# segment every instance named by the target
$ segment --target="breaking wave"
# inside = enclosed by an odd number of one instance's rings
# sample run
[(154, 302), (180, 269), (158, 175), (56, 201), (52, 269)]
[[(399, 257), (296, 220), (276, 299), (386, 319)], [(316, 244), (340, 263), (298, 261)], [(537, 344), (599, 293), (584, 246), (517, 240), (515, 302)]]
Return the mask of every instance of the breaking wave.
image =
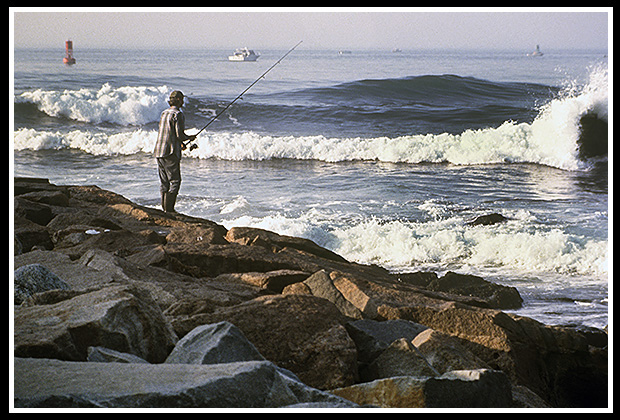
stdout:
[[(607, 157), (608, 75), (606, 67), (593, 70), (587, 85), (562, 90), (542, 105), (533, 105), (532, 90), (538, 100), (548, 94), (551, 88), (538, 85), (518, 83), (497, 83), (456, 76), (422, 76), (400, 79), (366, 80), (330, 87), (267, 95), (253, 103), (232, 107), (234, 113), (220, 118), (227, 121), (214, 130), (201, 133), (196, 142), (199, 147), (186, 155), (194, 158), (236, 160), (299, 159), (334, 162), (364, 160), (400, 163), (449, 163), (459, 165), (510, 163), (534, 163), (570, 170), (589, 169), (589, 159)], [(47, 117), (66, 118), (87, 124), (62, 129), (49, 125), (50, 129), (19, 127), (14, 134), (15, 150), (75, 148), (94, 154), (127, 154), (152, 152), (156, 138), (156, 126), (161, 110), (167, 108), (168, 87), (113, 87), (106, 83), (99, 90), (53, 91), (27, 91), (15, 98), (16, 124), (38, 112)], [(412, 120), (406, 135), (374, 135), (374, 128), (366, 130), (372, 135), (348, 135), (344, 128), (343, 135), (309, 134), (273, 134), (264, 128), (270, 124), (274, 108), (279, 110), (276, 117), (279, 128), (296, 120), (301, 127), (311, 122), (298, 122), (299, 118), (316, 119), (329, 116), (334, 124), (349, 122), (360, 127), (359, 121), (376, 118), (394, 121), (394, 113), (400, 113), (398, 118)], [(213, 115), (217, 107), (202, 99), (189, 99), (186, 111), (188, 123)], [(415, 132), (432, 123), (438, 127), (448, 126), (448, 120), (460, 118), (459, 129)], [(480, 113), (496, 124), (485, 122), (486, 127), (470, 128), (480, 124)], [(255, 130), (244, 122), (250, 118), (258, 125)], [(122, 129), (110, 129), (109, 124), (122, 125)], [(508, 119), (510, 108), (517, 117)], [(190, 125), (186, 132), (194, 131)], [(330, 126), (323, 120), (323, 127)], [(533, 117), (526, 116), (534, 111)]]
[[(16, 97), (16, 108), (22, 104), (22, 112), (27, 112), (28, 104), (35, 104), (40, 112), (50, 116), (66, 118), (77, 121), (96, 124), (105, 123), (110, 123), (122, 125), (142, 125), (158, 120), (162, 110), (168, 107), (167, 101), (170, 90), (167, 86), (153, 87), (135, 87), (127, 86), (115, 88), (106, 82), (99, 90), (87, 89), (56, 91), (49, 91), (38, 89), (31, 91), (27, 91)], [(16, 117), (19, 117), (20, 110), (16, 110)]]
[[(606, 240), (589, 239), (551, 227), (532, 222), (533, 215), (524, 210), (511, 214), (509, 222), (492, 226), (469, 226), (463, 216), (437, 217), (427, 221), (383, 220), (371, 217), (354, 224), (345, 224), (335, 228), (331, 227), (333, 220), (315, 209), (310, 209), (299, 217), (291, 218), (281, 214), (271, 214), (264, 217), (243, 216), (228, 218), (222, 222), (228, 228), (239, 226), (252, 226), (278, 232), (282, 234), (309, 238), (352, 261), (368, 264), (377, 264), (395, 271), (407, 271), (414, 267), (418, 270), (456, 270), (467, 271), (474, 267), (478, 271), (499, 272), (535, 276), (555, 275), (582, 276), (592, 279), (606, 279), (608, 274), (608, 245)], [(433, 216), (439, 205), (431, 200), (421, 204), (417, 207)]]

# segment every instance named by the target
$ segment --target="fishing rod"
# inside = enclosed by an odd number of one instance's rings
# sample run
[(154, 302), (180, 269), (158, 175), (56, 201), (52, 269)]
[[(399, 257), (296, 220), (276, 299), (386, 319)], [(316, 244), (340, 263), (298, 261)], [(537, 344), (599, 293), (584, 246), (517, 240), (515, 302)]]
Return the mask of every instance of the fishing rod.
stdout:
[[(268, 69), (259, 77), (231, 102), (222, 110), (218, 113), (203, 127), (189, 140), (183, 143), (183, 146), (187, 147), (187, 145), (196, 139), (197, 135), (201, 133), (204, 130), (220, 116), (239, 99), (259, 81), (263, 78), (277, 65), (304, 41), (300, 41), (285, 54)], [(190, 149), (191, 150), (199, 146), (193, 144)]]

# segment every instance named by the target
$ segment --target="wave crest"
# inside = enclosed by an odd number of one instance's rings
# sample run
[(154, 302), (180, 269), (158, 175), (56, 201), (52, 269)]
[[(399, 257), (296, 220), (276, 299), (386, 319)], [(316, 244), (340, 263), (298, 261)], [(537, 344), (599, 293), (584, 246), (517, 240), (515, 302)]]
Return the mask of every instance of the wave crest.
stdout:
[[(608, 76), (606, 68), (593, 69), (587, 86), (567, 89), (539, 109), (538, 114), (531, 122), (506, 121), (498, 126), (476, 129), (464, 129), (460, 133), (418, 134), (395, 136), (360, 136), (290, 135), (272, 136), (236, 127), (229, 131), (213, 131), (201, 133), (196, 142), (198, 149), (186, 154), (191, 157), (206, 159), (243, 160), (292, 159), (334, 162), (362, 160), (402, 163), (450, 163), (460, 165), (519, 163), (541, 164), (568, 170), (581, 170), (590, 168), (587, 158), (607, 156)], [(90, 123), (109, 122), (125, 125), (142, 125), (158, 120), (161, 110), (167, 107), (168, 87), (129, 87), (113, 88), (107, 83), (97, 91), (84, 89), (77, 91), (52, 92), (39, 90), (23, 93), (18, 100), (36, 104), (39, 109), (50, 115), (60, 115)], [(88, 126), (83, 129), (68, 132), (40, 131), (28, 128), (20, 128), (14, 133), (15, 149), (75, 148), (96, 154), (128, 154), (153, 151), (156, 131), (141, 128), (132, 132), (108, 134), (99, 127)], [(421, 76), (413, 79), (376, 81), (382, 91), (393, 84), (399, 89), (408, 85), (408, 95), (415, 89), (424, 88), (427, 95), (430, 86), (447, 94), (447, 86), (459, 85), (462, 97), (464, 90), (474, 91), (483, 87), (486, 93), (493, 90), (495, 97), (508, 86), (454, 76)], [(338, 94), (351, 99), (351, 92), (378, 96), (368, 92), (375, 82), (361, 81), (338, 88)], [(481, 98), (480, 92), (469, 92), (469, 97)], [(519, 84), (514, 89), (521, 92), (528, 85)], [(512, 95), (509, 90), (503, 95)], [(324, 95), (326, 89), (319, 89)]]
[(106, 122), (123, 125), (142, 125), (158, 120), (162, 110), (168, 107), (167, 101), (170, 90), (167, 86), (151, 87), (136, 87), (126, 86), (115, 88), (107, 83), (97, 90), (89, 89), (54, 91), (48, 91), (40, 89), (24, 92), (16, 98), (16, 103), (25, 102), (35, 103), (40, 111), (53, 117), (63, 117), (79, 121), (97, 124)]

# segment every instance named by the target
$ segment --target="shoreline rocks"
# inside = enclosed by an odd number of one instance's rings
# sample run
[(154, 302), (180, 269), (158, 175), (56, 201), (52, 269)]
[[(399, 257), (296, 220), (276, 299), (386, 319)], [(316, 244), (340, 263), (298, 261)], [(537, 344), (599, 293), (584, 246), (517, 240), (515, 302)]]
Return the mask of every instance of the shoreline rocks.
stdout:
[[(386, 386), (403, 394), (407, 404), (421, 406), (602, 407), (608, 406), (606, 333), (588, 334), (574, 329), (544, 325), (531, 319), (502, 312), (523, 302), (516, 289), (490, 283), (478, 277), (452, 273), (439, 277), (434, 273), (393, 274), (380, 267), (352, 263), (306, 239), (288, 237), (260, 229), (236, 228), (228, 230), (212, 221), (140, 206), (117, 194), (92, 186), (56, 186), (43, 179), (15, 178), (14, 263), (19, 284), (28, 284), (22, 273), (43, 266), (51, 279), (33, 289), (15, 286), (14, 331), (16, 406), (118, 406), (318, 407), (395, 406), (402, 403), (375, 400), (369, 393)], [(182, 343), (221, 333), (227, 338), (216, 346), (228, 356), (240, 345), (253, 356), (230, 359), (206, 356), (177, 358), (180, 364), (165, 363)], [(142, 384), (151, 390), (142, 399), (129, 396), (134, 392), (115, 383), (163, 376), (167, 391), (153, 384)], [(492, 386), (500, 394), (490, 399), (479, 399), (491, 378), (501, 384)], [(355, 395), (368, 394), (351, 402), (338, 396), (342, 389), (355, 389)], [(467, 398), (457, 401), (446, 396), (458, 388)], [(225, 382), (233, 397), (214, 390)], [(74, 378), (76, 389), (65, 389), (66, 376)], [(198, 358), (209, 363), (198, 368), (187, 367)], [(49, 385), (33, 385), (50, 375)], [(96, 384), (109, 379), (109, 387)]]

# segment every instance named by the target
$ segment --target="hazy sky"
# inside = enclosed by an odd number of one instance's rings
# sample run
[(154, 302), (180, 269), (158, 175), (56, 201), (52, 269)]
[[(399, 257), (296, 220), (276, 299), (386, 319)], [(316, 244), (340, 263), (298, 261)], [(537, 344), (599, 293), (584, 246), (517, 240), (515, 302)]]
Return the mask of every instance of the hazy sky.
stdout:
[(403, 49), (433, 48), (516, 49), (530, 51), (538, 43), (545, 52), (551, 49), (578, 48), (603, 49), (609, 46), (608, 19), (613, 13), (612, 8), (477, 9), (373, 8), (319, 8), (263, 9), (231, 8), (227, 9), (195, 8), (166, 9), (162, 8), (67, 9), (61, 8), (13, 8), (14, 47), (63, 47), (65, 39), (72, 39), (76, 50), (97, 47), (229, 48), (237, 47), (286, 49), (303, 39), (302, 47), (309, 49), (359, 49), (368, 48), (391, 49), (397, 47)]

